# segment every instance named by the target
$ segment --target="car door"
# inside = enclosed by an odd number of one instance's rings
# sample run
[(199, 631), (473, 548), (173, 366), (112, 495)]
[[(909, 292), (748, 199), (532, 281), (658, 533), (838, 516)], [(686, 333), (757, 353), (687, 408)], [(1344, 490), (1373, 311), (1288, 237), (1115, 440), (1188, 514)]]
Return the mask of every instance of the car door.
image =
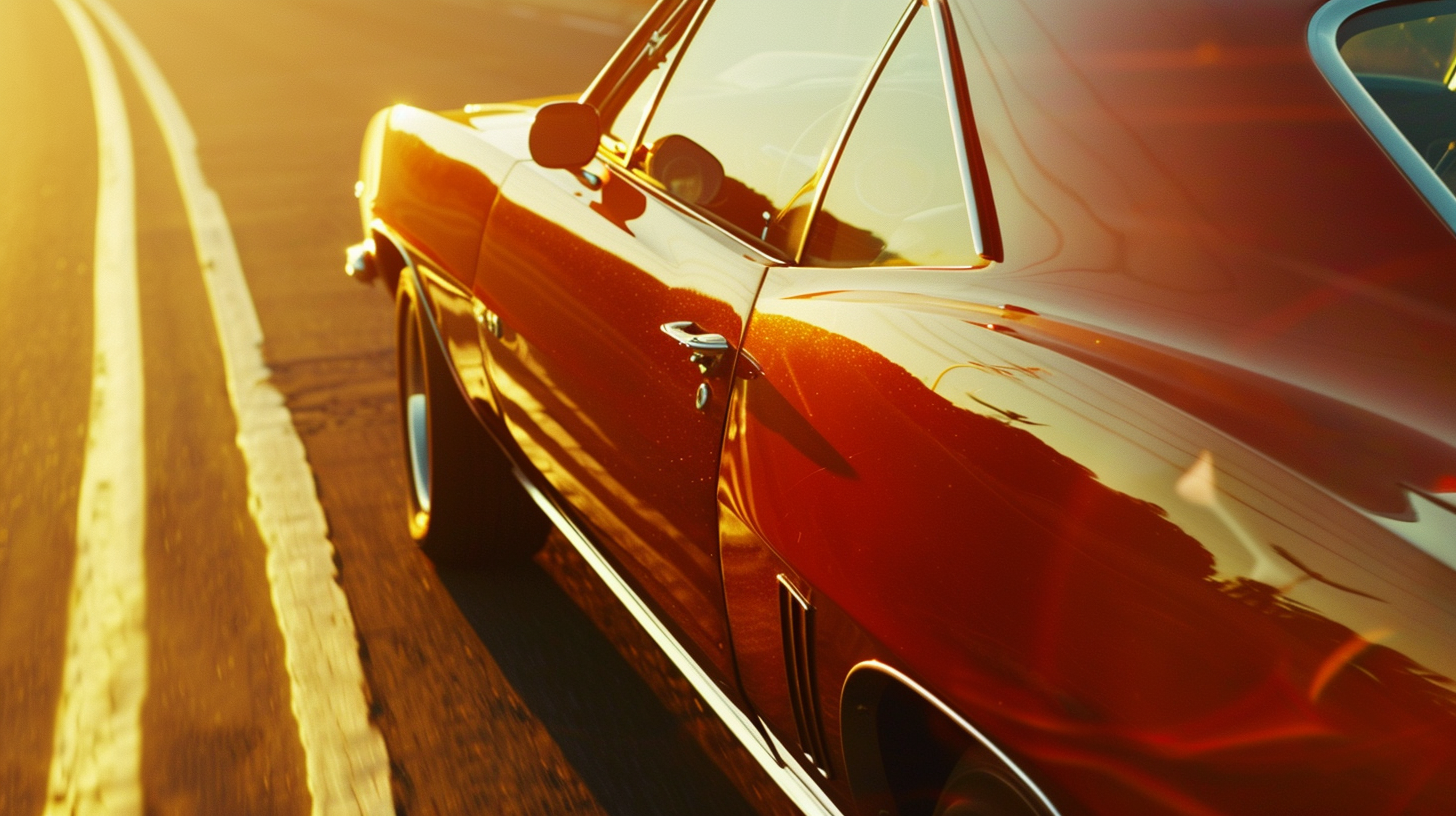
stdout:
[[(826, 166), (827, 184), (804, 245), (800, 267), (772, 270), (745, 341), (761, 375), (735, 385), (720, 490), (725, 589), (743, 689), (756, 710), (803, 763), (832, 778), (843, 770), (835, 745), (838, 693), (848, 667), (818, 664), (826, 656), (824, 622), (815, 620), (828, 601), (816, 591), (825, 581), (823, 575), (874, 557), (885, 580), (896, 574), (898, 520), (886, 508), (901, 509), (904, 497), (883, 474), (893, 469), (899, 482), (923, 497), (935, 497), (941, 472), (922, 468), (930, 459), (915, 442), (941, 447), (939, 440), (896, 437), (904, 407), (863, 386), (887, 368), (889, 378), (905, 372), (835, 339), (867, 311), (838, 308), (834, 293), (849, 288), (895, 287), (915, 278), (965, 276), (997, 250), (998, 237), (983, 226), (990, 199), (971, 195), (976, 186), (958, 117), (947, 104), (952, 80), (941, 67), (946, 44), (935, 23), (937, 9), (920, 5), (885, 51), (843, 145)], [(807, 485), (833, 484), (856, 507), (836, 506), (833, 513), (844, 526), (830, 535), (824, 514), (835, 503), (822, 493), (798, 505)], [(785, 288), (794, 292), (786, 299), (820, 315), (824, 323), (790, 322), (781, 314)], [(861, 419), (848, 434), (833, 425), (839, 416), (858, 412)], [(768, 457), (755, 450), (766, 437), (778, 448)], [(909, 403), (912, 389), (900, 381), (896, 397)], [(928, 347), (944, 342), (934, 335), (916, 338)], [(847, 536), (845, 527), (861, 527), (864, 537)], [(871, 419), (870, 404), (890, 412)], [(825, 271), (842, 267), (857, 271), (835, 276)], [(806, 540), (829, 546), (805, 549)]]
[(661, 7), (654, 28), (619, 57), (587, 99), (604, 113), (605, 132), (599, 158), (583, 171), (552, 170), (524, 161), (509, 174), (486, 230), (474, 289), (489, 330), (483, 340), (506, 426), (527, 457), (675, 628), (690, 650), (731, 688), (732, 666), (719, 566), (715, 490), (727, 391), (745, 323), (766, 268), (782, 261), (798, 240), (794, 218), (869, 66), (906, 4), (901, 0), (814, 0), (786, 5), (766, 0), (719, 0)]

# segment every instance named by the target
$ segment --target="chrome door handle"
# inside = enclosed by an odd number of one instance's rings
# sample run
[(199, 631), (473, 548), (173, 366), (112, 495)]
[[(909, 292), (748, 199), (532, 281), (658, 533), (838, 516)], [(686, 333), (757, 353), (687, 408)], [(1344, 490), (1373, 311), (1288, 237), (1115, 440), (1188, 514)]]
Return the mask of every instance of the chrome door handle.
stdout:
[(662, 331), (679, 343), (694, 351), (719, 354), (732, 349), (726, 338), (716, 333), (695, 333), (688, 330), (695, 325), (690, 321), (679, 321), (664, 324), (660, 327)]
[(678, 321), (664, 324), (660, 327), (663, 332), (676, 341), (690, 350), (690, 361), (696, 365), (704, 376), (711, 375), (725, 354), (733, 349), (725, 337), (716, 333), (696, 333), (690, 330), (696, 326), (690, 321)]

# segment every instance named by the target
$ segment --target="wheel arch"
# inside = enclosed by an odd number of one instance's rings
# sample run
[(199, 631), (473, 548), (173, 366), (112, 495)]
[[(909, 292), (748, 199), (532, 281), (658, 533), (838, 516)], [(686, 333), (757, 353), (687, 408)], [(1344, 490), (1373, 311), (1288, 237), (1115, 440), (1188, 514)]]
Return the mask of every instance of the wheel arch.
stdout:
[(906, 816), (929, 816), (940, 788), (965, 753), (977, 749), (1023, 786), (1049, 816), (1059, 816), (1060, 812), (1038, 785), (988, 737), (940, 699), (904, 673), (876, 659), (857, 663), (846, 676), (841, 693), (841, 737), (846, 776), (861, 813)]
[(375, 266), (386, 287), (386, 292), (393, 294), (397, 292), (399, 279), (406, 269), (412, 266), (408, 253), (382, 221), (375, 219), (370, 225), (369, 234)]

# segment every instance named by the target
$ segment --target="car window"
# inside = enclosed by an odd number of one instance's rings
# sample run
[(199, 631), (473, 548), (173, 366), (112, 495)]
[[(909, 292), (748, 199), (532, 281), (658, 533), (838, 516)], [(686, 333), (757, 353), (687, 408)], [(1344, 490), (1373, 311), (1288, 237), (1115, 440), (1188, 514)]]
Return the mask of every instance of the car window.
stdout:
[(821, 211), (817, 214), (805, 248), (804, 264), (818, 266), (973, 266), (978, 262), (933, 23), (929, 11), (920, 11), (912, 21), (871, 90), (828, 183)]
[(699, 0), (685, 0), (662, 16), (662, 20), (646, 38), (636, 55), (602, 106), (603, 130), (611, 147), (622, 157), (630, 149), (648, 105), (660, 87), (669, 66), (673, 63), (694, 13), (700, 5)]
[(1340, 28), (1337, 38), (1341, 58), (1397, 129), (1449, 189), (1456, 192), (1456, 1), (1435, 0), (1378, 7), (1351, 17)]
[(793, 214), (807, 210), (816, 176), (828, 149), (841, 131), (852, 102), (874, 62), (909, 3), (902, 0), (719, 0), (710, 7), (673, 73), (647, 127), (643, 143), (650, 148), (642, 167), (646, 175), (680, 198), (742, 236), (781, 249), (797, 247), (802, 223)]

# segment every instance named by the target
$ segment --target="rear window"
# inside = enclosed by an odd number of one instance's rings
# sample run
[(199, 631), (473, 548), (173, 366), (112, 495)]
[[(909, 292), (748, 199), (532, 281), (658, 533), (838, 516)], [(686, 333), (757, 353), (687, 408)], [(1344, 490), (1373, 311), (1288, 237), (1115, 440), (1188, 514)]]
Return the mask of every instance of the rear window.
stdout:
[(1429, 0), (1422, 2), (1378, 6), (1350, 17), (1339, 28), (1337, 38), (1340, 56), (1365, 89), (1406, 140), (1449, 190), (1456, 190), (1456, 0)]
[(1456, 232), (1456, 0), (1408, 0), (1404, 2), (1379, 2), (1375, 0), (1331, 0), (1314, 14), (1307, 32), (1311, 55), (1332, 85), (1451, 231)]

